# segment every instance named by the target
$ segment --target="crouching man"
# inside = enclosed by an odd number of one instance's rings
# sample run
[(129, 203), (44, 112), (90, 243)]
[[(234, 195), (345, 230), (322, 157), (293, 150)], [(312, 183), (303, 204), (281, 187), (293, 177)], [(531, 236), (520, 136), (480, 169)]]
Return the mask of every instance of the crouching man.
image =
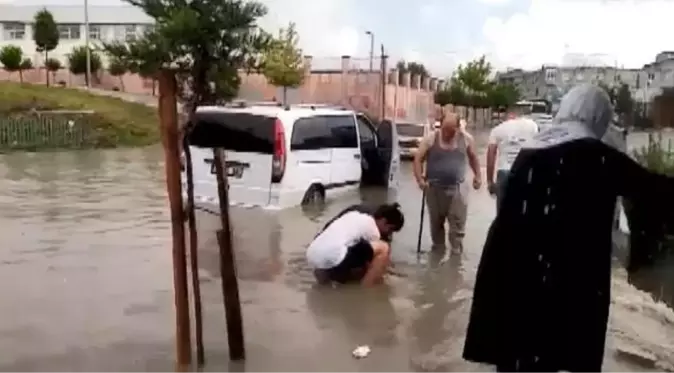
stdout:
[(400, 231), (404, 224), (404, 217), (397, 203), (381, 205), (371, 214), (365, 208), (351, 207), (343, 211), (335, 218), (326, 225), (309, 246), (306, 253), (308, 262), (314, 269), (314, 273), (319, 283), (337, 282), (341, 284), (358, 281), (365, 286), (371, 286), (382, 282), (390, 262), (390, 245), (384, 239), (390, 239), (391, 233)]

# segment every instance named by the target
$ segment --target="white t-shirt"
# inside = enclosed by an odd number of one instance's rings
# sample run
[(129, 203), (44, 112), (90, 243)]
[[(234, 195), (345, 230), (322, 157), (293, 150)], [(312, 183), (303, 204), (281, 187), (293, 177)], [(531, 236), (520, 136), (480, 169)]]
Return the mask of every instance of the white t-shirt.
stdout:
[(516, 118), (504, 121), (491, 130), (489, 141), (490, 145), (497, 145), (498, 149), (497, 170), (510, 170), (513, 163), (524, 143), (531, 139), (538, 131), (538, 126), (536, 122), (527, 118)]
[(309, 246), (306, 253), (309, 264), (316, 269), (327, 269), (332, 268), (340, 264), (346, 255), (348, 247), (361, 240), (371, 241), (380, 239), (380, 233), (377, 227), (375, 220), (371, 215), (362, 213), (357, 211), (353, 211), (345, 214), (333, 222), (322, 232), (317, 236)]

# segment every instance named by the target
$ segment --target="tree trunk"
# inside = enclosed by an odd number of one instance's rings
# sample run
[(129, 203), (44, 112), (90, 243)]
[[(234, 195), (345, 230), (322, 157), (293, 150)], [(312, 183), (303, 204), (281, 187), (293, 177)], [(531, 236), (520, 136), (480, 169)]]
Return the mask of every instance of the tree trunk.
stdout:
[(121, 75), (117, 78), (119, 78), (121, 91), (124, 92), (125, 92), (125, 88), (123, 79), (123, 75)]
[(23, 78), (22, 71), (20, 68), (19, 73), (20, 79), (20, 83), (23, 83)]
[(283, 88), (282, 95), (282, 101), (284, 106), (287, 105), (287, 87), (284, 86)]
[(46, 85), (48, 87), (50, 86), (49, 71), (49, 69), (47, 65), (48, 59), (48, 51), (45, 50), (44, 57), (45, 57), (44, 60), (43, 64), (45, 67)]

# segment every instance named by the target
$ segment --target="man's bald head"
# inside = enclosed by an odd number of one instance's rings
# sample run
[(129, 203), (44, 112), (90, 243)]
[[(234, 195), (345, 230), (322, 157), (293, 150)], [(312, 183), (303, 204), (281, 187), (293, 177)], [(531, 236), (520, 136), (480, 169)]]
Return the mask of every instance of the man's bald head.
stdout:
[(458, 115), (458, 114), (451, 112), (445, 112), (443, 116), (441, 124), (441, 127), (445, 127), (449, 126), (458, 127), (460, 119)]
[(458, 114), (451, 112), (445, 111), (440, 119), (440, 130), (442, 137), (446, 140), (451, 139), (454, 135), (459, 127), (460, 119)]

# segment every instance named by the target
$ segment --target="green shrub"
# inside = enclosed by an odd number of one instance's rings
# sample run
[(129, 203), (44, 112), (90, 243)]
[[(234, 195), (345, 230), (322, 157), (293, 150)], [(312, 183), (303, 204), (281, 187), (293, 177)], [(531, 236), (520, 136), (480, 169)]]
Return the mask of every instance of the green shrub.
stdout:
[(648, 144), (638, 149), (633, 152), (634, 156), (637, 161), (651, 170), (659, 173), (674, 177), (674, 149), (671, 138), (665, 142), (662, 137), (662, 134), (649, 134), (648, 139)]
[(107, 97), (94, 95), (82, 90), (58, 87), (47, 87), (43, 85), (22, 84), (10, 82), (0, 82), (0, 118), (21, 114), (33, 109), (40, 110), (90, 110), (94, 112), (90, 117), (90, 122), (97, 134), (96, 145), (102, 147), (127, 146), (133, 146), (153, 144), (159, 141), (159, 128), (156, 108), (137, 103), (127, 102), (117, 98)]

